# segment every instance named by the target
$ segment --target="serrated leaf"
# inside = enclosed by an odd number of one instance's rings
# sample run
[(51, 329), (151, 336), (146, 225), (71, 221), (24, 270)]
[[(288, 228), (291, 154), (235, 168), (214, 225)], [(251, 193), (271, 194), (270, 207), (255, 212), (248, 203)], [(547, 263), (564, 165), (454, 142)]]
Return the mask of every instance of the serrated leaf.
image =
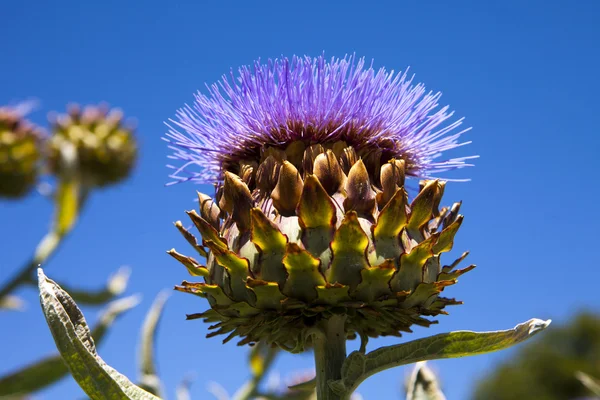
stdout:
[[(9, 396), (17, 396), (37, 391), (53, 384), (61, 379), (69, 373), (67, 366), (59, 354), (43, 358), (19, 370), (4, 376), (0, 378), (0, 397)], [(118, 316), (136, 306), (139, 302), (138, 296), (130, 296), (110, 302), (100, 316), (98, 325), (93, 329), (91, 334), (97, 344), (101, 342), (109, 328), (110, 328)]]
[(351, 393), (367, 378), (383, 370), (399, 366), (427, 360), (462, 357), (493, 352), (507, 348), (526, 340), (548, 327), (550, 320), (531, 319), (508, 330), (487, 332), (457, 331), (433, 336), (397, 345), (383, 347), (366, 354), (356, 351), (352, 352), (343, 363), (342, 370), (342, 378), (329, 384), (336, 392), (345, 393)]
[(41, 305), (49, 327), (52, 333), (57, 347), (75, 380), (92, 400), (112, 399), (155, 400), (159, 398), (136, 386), (124, 376), (106, 364), (97, 353), (93, 338), (83, 315), (71, 297), (54, 282), (46, 277), (40, 267), (38, 271), (38, 277)]
[(143, 389), (157, 396), (161, 396), (162, 389), (162, 385), (157, 373), (154, 350), (155, 346), (157, 328), (159, 323), (167, 300), (169, 296), (168, 292), (164, 291), (159, 293), (146, 316), (142, 327), (140, 341), (140, 352), (139, 357), (140, 377), (139, 386)]

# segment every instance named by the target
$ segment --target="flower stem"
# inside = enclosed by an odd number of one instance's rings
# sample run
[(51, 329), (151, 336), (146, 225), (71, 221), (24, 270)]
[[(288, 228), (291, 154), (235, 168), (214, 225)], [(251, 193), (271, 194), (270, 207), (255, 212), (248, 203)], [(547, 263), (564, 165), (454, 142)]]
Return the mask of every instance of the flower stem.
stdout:
[[(71, 231), (87, 199), (88, 191), (86, 190), (81, 191), (78, 183), (71, 180), (59, 183), (59, 191), (64, 187), (70, 188), (71, 196), (62, 196), (56, 201), (55, 220), (50, 231), (44, 236), (37, 246), (33, 255), (16, 273), (14, 276), (0, 287), (0, 300), (8, 295), (15, 289), (23, 284), (34, 282), (32, 275), (36, 268), (41, 264), (45, 263), (56, 250), (65, 238)], [(76, 201), (62, 201), (62, 198), (68, 199), (73, 197), (77, 199)], [(63, 216), (68, 213), (67, 217)]]
[(338, 315), (334, 315), (328, 319), (321, 322), (321, 332), (313, 336), (314, 351), (316, 371), (316, 378), (317, 400), (345, 400), (345, 396), (343, 397), (335, 393), (329, 386), (329, 381), (341, 379), (341, 367), (346, 357), (346, 347), (345, 316)]

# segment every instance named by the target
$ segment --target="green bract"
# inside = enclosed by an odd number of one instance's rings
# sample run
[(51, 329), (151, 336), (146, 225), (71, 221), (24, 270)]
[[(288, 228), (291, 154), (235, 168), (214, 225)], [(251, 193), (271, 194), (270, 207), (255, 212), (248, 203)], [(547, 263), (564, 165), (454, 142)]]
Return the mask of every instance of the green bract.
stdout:
[(457, 213), (461, 203), (439, 210), (445, 183), (435, 180), (422, 182), (417, 196), (410, 203), (404, 187), (405, 161), (382, 158), (381, 153), (358, 151), (342, 142), (311, 145), (295, 141), (284, 150), (266, 148), (259, 160), (246, 160), (228, 168), (214, 200), (200, 193), (200, 215), (195, 210), (187, 213), (202, 236), (201, 243), (177, 221), (176, 226), (202, 257), (207, 257), (206, 267), (172, 249), (169, 253), (184, 265), (192, 275), (204, 277), (204, 282), (184, 282), (176, 289), (208, 298), (211, 310), (188, 316), (214, 323), (210, 336), (227, 333), (226, 341), (237, 336), (241, 338), (240, 344), (262, 341), (296, 352), (311, 344), (310, 330), (321, 320), (336, 314), (345, 314), (345, 328), (348, 338), (357, 335), (372, 337), (410, 332), (413, 324), (428, 326), (433, 322), (425, 317), (441, 315), (445, 306), (461, 302), (438, 295), (447, 287), (455, 283), (458, 276), (473, 268), (454, 269), (467, 253), (449, 266), (441, 267), (439, 255), (452, 249), (454, 237), (464, 218)]

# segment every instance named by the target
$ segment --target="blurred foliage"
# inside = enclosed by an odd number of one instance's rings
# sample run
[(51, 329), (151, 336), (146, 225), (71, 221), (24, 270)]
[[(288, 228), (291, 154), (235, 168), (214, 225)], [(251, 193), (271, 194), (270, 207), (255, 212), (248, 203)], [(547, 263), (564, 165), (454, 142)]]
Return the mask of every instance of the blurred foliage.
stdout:
[[(133, 128), (123, 123), (122, 111), (102, 105), (82, 108), (74, 105), (69, 107), (69, 113), (60, 115), (51, 112), (52, 127), (50, 136), (40, 134), (44, 130), (24, 120), (24, 114), (30, 111), (30, 107), (0, 107), (0, 188), (5, 188), (10, 195), (3, 196), (4, 190), (0, 193), (0, 197), (8, 197), (21, 200), (42, 177), (51, 177), (56, 183), (51, 195), (54, 205), (54, 215), (49, 232), (41, 239), (32, 256), (15, 274), (0, 284), (0, 303), (5, 310), (17, 308), (8, 296), (19, 286), (32, 282), (34, 270), (41, 264), (46, 263), (75, 225), (91, 192), (101, 187), (122, 181), (127, 178), (136, 161), (137, 147)], [(27, 188), (12, 188), (27, 180)], [(110, 300), (110, 293), (104, 296), (104, 302)], [(28, 154), (34, 152), (35, 156)]]
[(426, 364), (426, 362), (417, 362), (412, 373), (407, 382), (406, 387), (406, 400), (446, 400), (446, 398), (439, 386), (438, 379), (434, 373)]
[[(48, 261), (74, 228), (90, 197), (96, 190), (121, 181), (129, 175), (137, 159), (137, 145), (132, 124), (124, 120), (120, 109), (110, 109), (104, 104), (82, 107), (75, 105), (69, 106), (67, 114), (50, 113), (50, 135), (43, 134), (44, 130), (23, 119), (33, 106), (25, 104), (15, 107), (0, 107), (0, 186), (10, 192), (3, 196), (14, 200), (23, 199), (37, 185), (50, 187), (43, 179), (49, 176), (54, 183), (48, 195), (54, 206), (50, 229), (33, 251), (31, 257), (10, 277), (0, 276), (0, 311), (24, 311), (25, 301), (12, 293), (21, 286), (38, 284), (34, 272), (40, 264), (47, 266)], [(155, 354), (156, 334), (167, 296), (165, 292), (159, 294), (147, 315), (140, 334), (139, 371), (139, 384), (143, 391), (101, 361), (96, 353), (94, 342), (99, 343), (117, 316), (138, 303), (133, 297), (116, 299), (126, 291), (130, 271), (127, 267), (121, 269), (111, 276), (105, 286), (99, 289), (60, 286), (49, 280), (43, 279), (46, 290), (41, 290), (42, 302), (60, 352), (67, 355), (66, 362), (57, 354), (42, 358), (17, 368), (0, 378), (0, 399), (24, 398), (59, 381), (70, 372), (81, 379), (91, 398), (103, 398), (101, 387), (142, 393), (142, 398), (157, 398), (150, 394), (161, 395), (162, 384), (157, 373)], [(236, 398), (245, 399), (260, 397), (259, 388), (276, 355), (276, 350), (259, 344), (254, 348), (249, 359), (251, 378), (238, 392)], [(106, 306), (95, 329), (91, 333), (76, 303), (97, 306)], [(177, 387), (176, 399), (190, 399), (189, 388), (192, 380), (188, 377)], [(39, 156), (30, 157), (20, 148), (25, 146)], [(287, 392), (280, 397), (273, 394), (264, 394), (269, 398), (287, 398)], [(28, 169), (26, 180), (22, 169)], [(93, 369), (99, 374), (90, 374)]]
[(139, 385), (141, 388), (154, 395), (161, 397), (162, 389), (162, 384), (158, 375), (157, 370), (155, 356), (155, 345), (158, 326), (164, 310), (165, 305), (169, 295), (168, 291), (163, 291), (157, 295), (153, 304), (147, 314), (141, 330), (140, 340), (139, 365), (140, 372)]
[(589, 391), (591, 393), (600, 398), (600, 380), (598, 380), (580, 371), (576, 374), (577, 377), (581, 382)]
[[(74, 228), (90, 197), (96, 189), (126, 179), (136, 160), (136, 141), (133, 127), (124, 121), (119, 109), (110, 109), (105, 105), (81, 107), (70, 105), (68, 114), (51, 113), (49, 133), (24, 118), (35, 106), (31, 103), (23, 103), (13, 107), (0, 107), (0, 198), (13, 201), (25, 198), (36, 186), (40, 189), (46, 187), (47, 197), (53, 203), (54, 209), (49, 230), (36, 247), (27, 261), (10, 276), (0, 276), (0, 311), (23, 311), (26, 303), (12, 292), (22, 286), (36, 284), (35, 269), (41, 264), (46, 266), (51, 257)], [(130, 272), (129, 268), (122, 268), (101, 288), (87, 288), (71, 287), (67, 289), (75, 300), (82, 304), (97, 306), (106, 305), (99, 322), (92, 333), (97, 341), (101, 340), (117, 316), (137, 304), (131, 297), (114, 300), (126, 290)], [(67, 366), (57, 354), (19, 366), (0, 378), (0, 398), (29, 395), (56, 382), (68, 374)], [(147, 340), (143, 352), (149, 352), (154, 341)], [(116, 165), (120, 167), (119, 172), (109, 175)], [(13, 344), (8, 341), (2, 345), (10, 349)], [(16, 336), (21, 329), (12, 326)], [(149, 334), (153, 333), (152, 325), (148, 330)]]
[(522, 347), (512, 358), (495, 370), (478, 384), (471, 399), (477, 400), (509, 400), (520, 399), (557, 400), (590, 398), (592, 394), (577, 377), (582, 373), (589, 377), (600, 377), (600, 316), (589, 313), (581, 313), (569, 323), (557, 328), (551, 329), (539, 339)]
[[(31, 364), (10, 373), (4, 376), (0, 377), (0, 398), (18, 396), (34, 392), (50, 385), (58, 381), (67, 375), (69, 371), (66, 365), (59, 354), (56, 354), (51, 356), (40, 359)], [(94, 338), (96, 345), (100, 343), (111, 326), (117, 317), (134, 307), (139, 303), (139, 299), (133, 295), (110, 302), (100, 316), (98, 324), (91, 332)]]
[(446, 397), (440, 388), (437, 378), (433, 372), (427, 365), (425, 361), (421, 361), (416, 364), (415, 367), (406, 384), (406, 400), (446, 400)]
[(157, 400), (158, 398), (130, 382), (127, 378), (106, 364), (98, 355), (92, 334), (82, 313), (73, 300), (59, 285), (45, 276), (41, 268), (38, 270), (41, 305), (49, 327), (51, 331), (58, 349), (71, 374), (81, 387), (92, 400), (112, 399)]

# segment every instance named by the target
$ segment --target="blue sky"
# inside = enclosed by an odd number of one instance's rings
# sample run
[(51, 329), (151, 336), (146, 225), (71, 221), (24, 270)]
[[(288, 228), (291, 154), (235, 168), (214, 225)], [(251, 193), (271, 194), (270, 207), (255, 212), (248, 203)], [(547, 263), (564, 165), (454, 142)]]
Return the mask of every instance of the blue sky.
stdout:
[[(47, 111), (63, 109), (68, 102), (91, 103), (106, 101), (137, 119), (142, 158), (129, 182), (94, 194), (74, 233), (45, 268), (48, 276), (73, 285), (98, 288), (123, 263), (134, 268), (128, 293), (143, 293), (143, 303), (118, 321), (99, 350), (105, 361), (134, 380), (136, 376), (135, 356), (138, 332), (145, 313), (157, 293), (187, 278), (186, 271), (164, 253), (168, 248), (188, 249), (171, 222), (185, 217), (184, 210), (192, 208), (196, 188), (210, 193), (210, 188), (183, 184), (166, 188), (167, 176), (163, 121), (173, 116), (176, 109), (193, 100), (193, 93), (233, 67), (282, 54), (342, 56), (351, 53), (375, 59), (375, 65), (397, 70), (408, 67), (429, 89), (443, 91), (442, 104), (448, 104), (474, 128), (466, 136), (474, 142), (451, 155), (480, 154), (476, 167), (447, 176), (473, 178), (469, 183), (451, 184), (446, 188), (445, 203), (462, 200), (465, 221), (455, 243), (455, 253), (470, 249), (469, 262), (479, 265), (446, 293), (466, 301), (430, 329), (418, 328), (406, 340), (452, 330), (491, 330), (508, 328), (531, 317), (552, 318), (559, 323), (580, 309), (599, 310), (600, 300), (597, 289), (598, 164), (599, 132), (595, 115), (600, 107), (599, 1), (414, 1), (192, 2), (37, 2), (24, 0), (3, 5), (2, 22), (4, 56), (0, 68), (0, 105), (35, 98), (41, 103), (30, 119), (44, 125)], [(198, 321), (185, 321), (184, 314), (201, 311), (207, 305), (196, 297), (174, 292), (167, 306), (158, 337), (159, 368), (171, 398), (181, 377), (196, 370), (193, 399), (209, 399), (206, 384), (216, 380), (231, 393), (247, 379), (246, 349), (204, 338), (207, 326)], [(22, 202), (0, 203), (0, 282), (24, 262), (47, 229), (52, 205), (34, 194)], [(30, 304), (26, 313), (3, 313), (0, 334), (0, 375), (52, 351), (53, 344), (31, 287), (18, 291)], [(433, 363), (450, 399), (466, 399), (475, 380), (512, 354), (508, 352)], [(368, 379), (358, 390), (366, 399), (397, 398), (407, 369), (397, 368)], [(40, 399), (81, 399), (81, 392), (71, 379), (38, 394)], [(311, 355), (282, 356), (276, 364), (283, 376), (312, 367)], [(398, 339), (371, 340), (369, 348), (396, 343)], [(97, 309), (85, 309), (89, 321), (95, 321)]]

